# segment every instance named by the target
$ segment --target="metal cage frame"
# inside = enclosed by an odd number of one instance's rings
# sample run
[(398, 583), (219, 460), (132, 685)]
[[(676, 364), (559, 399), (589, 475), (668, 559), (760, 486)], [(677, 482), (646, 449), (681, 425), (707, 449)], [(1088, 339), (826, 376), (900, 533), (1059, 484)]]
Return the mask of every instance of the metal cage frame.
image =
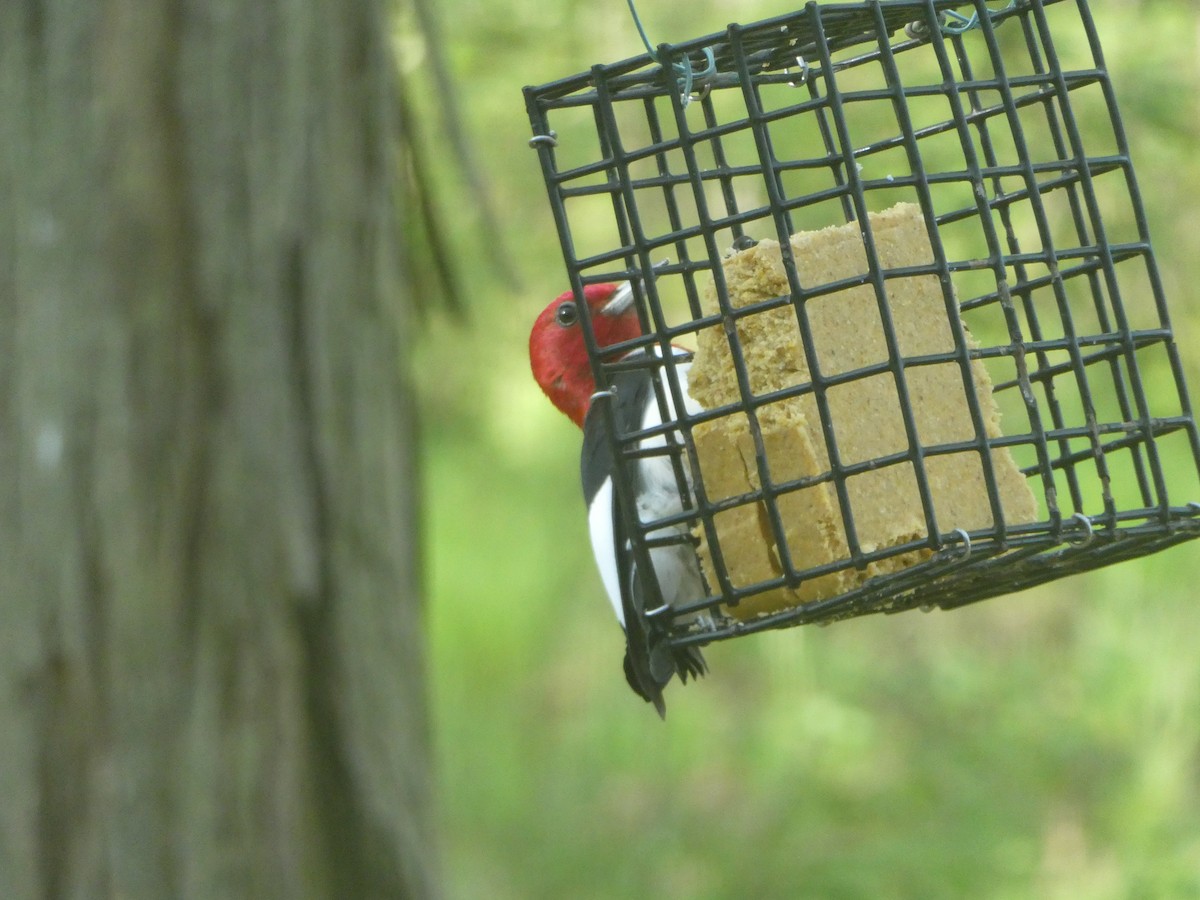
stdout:
[[(700, 644), (744, 633), (876, 612), (961, 605), (1156, 551), (1200, 535), (1200, 445), (1125, 134), (1087, 0), (1013, 0), (997, 11), (981, 0), (870, 0), (806, 6), (794, 13), (709, 35), (525, 91), (526, 104), (571, 287), (580, 298), (585, 284), (631, 280), (646, 336), (601, 352), (581, 302), (585, 337), (598, 387), (632, 364), (662, 368), (661, 409), (684, 409), (673, 344), (708, 328), (724, 328), (742, 389), (741, 403), (674, 418), (655, 432), (612, 433), (614, 458), (631, 461), (651, 453), (671, 453), (687, 509), (669, 521), (626, 523), (647, 597), (661, 598), (649, 561), (656, 528), (684, 524), (702, 529), (714, 551), (708, 596), (650, 617), (675, 645)], [(847, 284), (804, 284), (787, 251), (782, 254), (791, 294), (738, 310), (728, 304), (722, 266), (727, 249), (769, 235), (786, 248), (790, 235), (821, 216), (829, 224), (860, 222), (870, 268), (859, 283), (874, 286), (889, 358), (869, 370), (823, 375), (814, 361), (810, 381), (768, 397), (751, 394), (735, 327), (740, 317), (791, 304), (805, 336), (807, 305)], [(735, 586), (724, 567), (714, 516), (741, 503), (762, 502), (776, 536), (784, 534), (777, 499), (820, 482), (836, 492), (849, 549), (847, 557), (807, 569), (782, 549), (784, 572), (774, 581)], [(967, 374), (974, 359), (1000, 367), (994, 390), (1027, 416), (1028, 429), (989, 438), (978, 403), (968, 400), (976, 438), (953, 445), (922, 446), (905, 389), (906, 375), (921, 365), (956, 363)], [(886, 371), (895, 379), (910, 447), (892, 457), (843, 464), (826, 397), (831, 390)], [(847, 481), (872, 466), (912, 465), (928, 531), (914, 540), (872, 551), (858, 545)], [(830, 470), (800, 481), (773, 483), (755, 410), (798, 394), (816, 398)], [(693, 428), (736, 411), (747, 413), (763, 487), (747, 495), (713, 501), (707, 496), (697, 461)], [(955, 350), (932, 358), (904, 358), (886, 310), (890, 277), (935, 274), (943, 285)], [(940, 527), (925, 475), (926, 460), (940, 453), (977, 451), (989, 485), (994, 527), (969, 531)], [(753, 594), (914, 551), (927, 551), (929, 558), (840, 594), (742, 621), (721, 612)], [(899, 193), (919, 204), (933, 252), (933, 265), (896, 272), (878, 264), (868, 213)], [(1038, 522), (1005, 522), (990, 455), (998, 446), (1018, 452), (1044, 517)], [(1193, 468), (1168, 473), (1158, 447), (1167, 438), (1186, 443)], [(1105, 117), (1103, 152), (1088, 153), (1080, 122)], [(981, 320), (990, 339), (972, 347), (957, 316)], [(705, 315), (699, 298), (706, 278), (715, 282), (720, 311)], [(632, 511), (634, 486), (626, 466), (614, 481), (617, 494)], [(891, 110), (883, 133), (865, 124), (859, 107)], [(659, 349), (636, 364), (620, 356), (638, 347)], [(785, 128), (804, 128), (810, 142), (781, 140)], [(683, 319), (668, 303), (668, 279), (680, 295)], [(639, 443), (658, 434), (668, 446), (647, 452)], [(611, 207), (612, 224), (597, 226), (600, 210)], [(1068, 47), (1074, 64), (1066, 68), (1059, 46)], [(966, 234), (957, 246), (943, 234)]]

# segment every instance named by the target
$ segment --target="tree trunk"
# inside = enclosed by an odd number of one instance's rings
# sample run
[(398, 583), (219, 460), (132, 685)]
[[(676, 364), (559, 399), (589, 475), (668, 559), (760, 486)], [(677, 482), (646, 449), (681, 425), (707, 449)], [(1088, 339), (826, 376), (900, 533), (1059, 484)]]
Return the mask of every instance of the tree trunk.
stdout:
[(397, 261), (395, 119), (390, 32), (382, 4), (373, 0), (31, 0), (0, 4), (0, 898), (423, 897), (434, 894), (421, 612), (416, 579), (413, 410), (404, 364), (406, 321)]

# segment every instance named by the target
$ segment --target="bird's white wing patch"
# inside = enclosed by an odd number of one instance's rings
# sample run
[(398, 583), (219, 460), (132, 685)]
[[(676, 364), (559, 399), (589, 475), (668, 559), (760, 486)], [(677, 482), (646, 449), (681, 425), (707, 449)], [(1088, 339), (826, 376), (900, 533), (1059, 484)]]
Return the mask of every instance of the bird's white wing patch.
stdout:
[(588, 510), (588, 519), (591, 542), (596, 563), (611, 604), (620, 623), (624, 627), (624, 616), (620, 588), (620, 581), (617, 565), (613, 516), (613, 482), (610, 478), (605, 480), (593, 499)]

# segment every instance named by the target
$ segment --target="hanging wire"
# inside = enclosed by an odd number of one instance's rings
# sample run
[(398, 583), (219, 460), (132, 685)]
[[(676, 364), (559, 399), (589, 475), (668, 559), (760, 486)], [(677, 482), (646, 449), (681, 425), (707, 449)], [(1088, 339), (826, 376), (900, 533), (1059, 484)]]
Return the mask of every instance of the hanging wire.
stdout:
[[(710, 46), (702, 49), (706, 63), (704, 68), (698, 71), (694, 67), (692, 61), (686, 57), (682, 60), (670, 64), (676, 73), (677, 81), (681, 93), (682, 103), (685, 107), (690, 103), (694, 79), (708, 77), (716, 73), (715, 54)], [(634, 0), (626, 0), (636, 27), (649, 56), (662, 67), (666, 65), (652, 45), (648, 37), (637, 11)]]

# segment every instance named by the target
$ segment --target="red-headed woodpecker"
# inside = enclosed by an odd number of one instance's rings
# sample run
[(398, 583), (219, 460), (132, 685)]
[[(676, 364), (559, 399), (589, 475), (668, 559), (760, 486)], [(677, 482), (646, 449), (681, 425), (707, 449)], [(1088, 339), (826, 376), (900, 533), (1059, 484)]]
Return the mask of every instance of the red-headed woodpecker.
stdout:
[[(663, 425), (661, 399), (671, 421), (676, 417), (663, 366), (650, 364), (652, 355), (638, 348), (621, 358), (632, 364), (614, 373), (610, 390), (597, 393), (574, 294), (568, 291), (556, 298), (537, 317), (530, 336), (530, 362), (535, 379), (555, 405), (583, 429), (581, 475), (594, 556), (612, 606), (626, 636), (625, 673), (630, 686), (665, 716), (662, 689), (677, 672), (683, 682), (707, 670), (697, 647), (671, 647), (662, 628), (651, 622), (657, 610), (646, 608), (648, 600), (627, 533), (626, 522), (613, 481), (616, 464), (612, 456), (608, 427), (614, 422), (618, 434), (627, 435)], [(638, 521), (648, 524), (683, 512), (676, 470), (686, 472), (686, 460), (673, 461), (681, 445), (678, 432), (648, 436), (639, 443), (636, 464), (627, 469), (636, 496)], [(684, 524), (656, 527), (646, 534), (650, 558), (663, 604), (672, 607), (702, 598), (706, 595), (695, 552)], [(593, 335), (600, 350), (642, 335), (630, 283), (587, 285), (583, 292)], [(700, 409), (687, 394), (687, 352), (680, 351), (675, 368), (686, 409), (693, 414)], [(655, 391), (654, 377), (661, 379), (662, 391)], [(636, 366), (639, 357), (649, 364)]]

